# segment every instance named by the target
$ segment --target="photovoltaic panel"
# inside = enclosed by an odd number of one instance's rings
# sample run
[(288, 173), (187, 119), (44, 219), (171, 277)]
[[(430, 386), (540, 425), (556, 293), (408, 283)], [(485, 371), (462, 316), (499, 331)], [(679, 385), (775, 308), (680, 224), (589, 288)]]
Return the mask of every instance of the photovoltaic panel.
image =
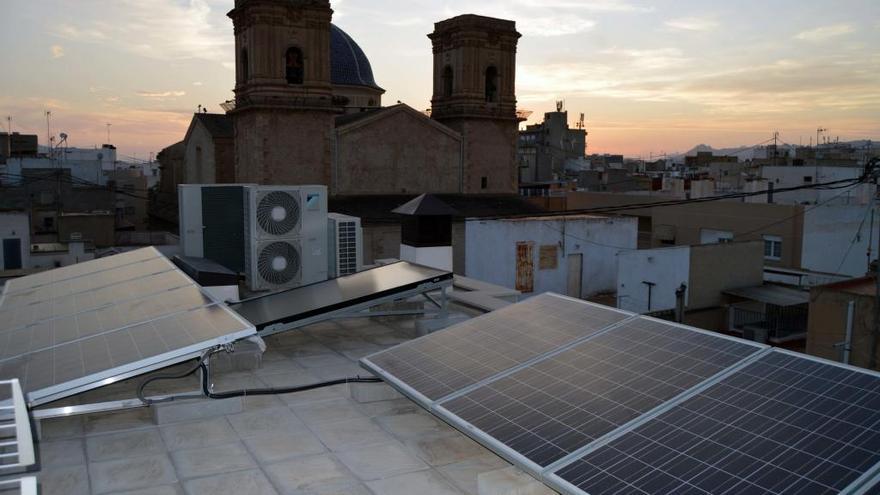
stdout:
[(586, 340), (556, 354), (487, 383), (463, 395), (440, 403), (440, 413), (456, 416), (536, 465), (538, 471), (671, 399), (762, 349), (756, 345), (648, 319), (637, 319)]
[(48, 320), (72, 316), (103, 307), (146, 297), (179, 288), (191, 286), (192, 282), (179, 272), (170, 267), (169, 271), (136, 279), (136, 283), (121, 285), (117, 284), (33, 303), (23, 306), (0, 310), (0, 341), (2, 341), (2, 334), (11, 330), (36, 324)]
[(191, 285), (164, 292), (152, 297), (132, 300), (67, 317), (55, 318), (31, 325), (0, 333), (0, 362), (22, 354), (30, 353), (161, 317), (167, 314), (199, 308), (213, 303), (196, 287)]
[(373, 355), (361, 360), (365, 367), (398, 385), (411, 389), (430, 401), (439, 399), (579, 339), (596, 333), (629, 317), (628, 313), (560, 296), (546, 294), (533, 297), (523, 302), (462, 323), (450, 328)]
[(20, 291), (73, 279), (89, 274), (99, 272), (153, 258), (163, 257), (153, 246), (116, 255), (75, 264), (8, 281), (4, 289), (6, 296)]
[(15, 286), (6, 288), (0, 303), (0, 378), (18, 378), (32, 406), (106, 383), (106, 379), (133, 375), (189, 358), (206, 348), (234, 341), (256, 332), (253, 326), (213, 299), (152, 247), (90, 262), (61, 269), (15, 280)]
[(846, 489), (865, 488), (877, 479), (871, 479), (880, 461), (880, 377), (876, 374), (859, 371), (787, 352), (774, 350), (699, 393), (557, 470), (556, 475), (568, 490), (596, 495), (642, 493), (651, 494), (836, 494)]
[(36, 304), (44, 304), (52, 300), (105, 288), (113, 287), (134, 280), (148, 276), (176, 270), (174, 266), (167, 258), (155, 258), (84, 275), (74, 278), (21, 290), (6, 296), (2, 303), (4, 309), (16, 308)]
[(252, 334), (252, 330), (222, 305), (217, 304), (207, 307), (202, 307), (110, 332), (59, 345), (0, 362), (0, 377), (18, 376), (24, 390), (37, 397), (70, 387), (99, 382), (105, 378), (117, 375), (124, 366), (146, 360), (161, 362), (176, 356), (200, 351), (219, 337), (229, 337), (228, 342)]

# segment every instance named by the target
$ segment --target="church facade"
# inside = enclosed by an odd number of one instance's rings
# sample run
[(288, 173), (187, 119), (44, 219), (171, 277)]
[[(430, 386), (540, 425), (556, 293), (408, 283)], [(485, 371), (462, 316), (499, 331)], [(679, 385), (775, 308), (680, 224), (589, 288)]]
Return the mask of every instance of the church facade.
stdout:
[[(186, 159), (187, 177), (196, 177), (205, 182), (228, 182), (272, 184), (327, 184), (333, 196), (440, 194), (517, 194), (516, 146), (518, 124), (515, 91), (516, 48), (519, 37), (514, 22), (467, 14), (437, 23), (430, 37), (433, 47), (433, 88), (430, 116), (403, 104), (382, 107), (383, 89), (376, 84), (369, 60), (353, 38), (331, 22), (333, 12), (328, 0), (236, 0), (234, 9), (228, 14), (234, 25), (236, 65), (235, 106), (226, 113), (209, 117), (214, 121), (228, 119), (227, 129), (233, 129), (233, 152), (202, 152), (199, 164)], [(191, 129), (185, 141), (186, 148), (210, 150), (219, 139)], [(207, 117), (196, 115), (192, 127), (200, 127)], [(204, 171), (215, 171), (213, 179)]]

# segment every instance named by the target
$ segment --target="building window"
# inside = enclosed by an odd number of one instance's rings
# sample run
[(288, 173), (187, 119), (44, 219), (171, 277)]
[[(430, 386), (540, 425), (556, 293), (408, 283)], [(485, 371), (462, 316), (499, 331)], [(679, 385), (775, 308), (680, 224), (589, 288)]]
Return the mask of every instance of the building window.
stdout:
[(491, 66), (487, 68), (485, 78), (485, 94), (486, 102), (493, 103), (497, 102), (498, 96), (498, 72), (497, 67)]
[(247, 82), (249, 78), (249, 61), (247, 49), (243, 48), (240, 53), (241, 75), (241, 82)]
[(304, 63), (302, 50), (296, 47), (292, 47), (287, 50), (285, 58), (286, 78), (288, 84), (303, 84), (304, 78)]
[(487, 189), (488, 185), (488, 178), (484, 176), (485, 177), (481, 177), (481, 189)]
[(452, 67), (447, 65), (444, 69), (442, 74), (443, 94), (444, 97), (451, 97), (453, 93), (454, 75)]
[(700, 244), (716, 244), (728, 242), (733, 242), (734, 238), (734, 234), (730, 231), (726, 231), (710, 229), (700, 229)]
[(541, 245), (539, 248), (539, 270), (555, 270), (558, 266), (558, 245)]
[(803, 178), (803, 182), (806, 183), (812, 183), (813, 181), (813, 177), (811, 176), (804, 176)]
[(770, 260), (780, 260), (782, 256), (782, 241), (781, 237), (764, 235), (763, 237), (764, 243), (764, 258)]

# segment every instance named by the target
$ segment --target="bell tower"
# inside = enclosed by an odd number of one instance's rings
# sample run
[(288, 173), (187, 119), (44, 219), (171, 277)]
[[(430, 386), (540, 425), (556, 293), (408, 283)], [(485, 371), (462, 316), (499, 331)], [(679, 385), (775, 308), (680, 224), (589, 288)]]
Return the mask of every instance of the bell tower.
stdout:
[(464, 174), (463, 193), (518, 193), (518, 174), (516, 158), (519, 119), (516, 110), (515, 80), (517, 43), (521, 35), (516, 31), (515, 22), (474, 15), (462, 15), (435, 24), (435, 31), (428, 36), (432, 40), (434, 59), (434, 78), (431, 117), (462, 134), (464, 143), (463, 164)]
[(333, 104), (331, 84), (330, 45), (332, 9), (328, 0), (235, 0), (235, 7), (228, 15), (234, 24), (236, 64), (235, 109), (229, 112), (235, 123), (235, 181), (264, 184), (330, 184), (331, 142), (335, 114), (340, 110)]

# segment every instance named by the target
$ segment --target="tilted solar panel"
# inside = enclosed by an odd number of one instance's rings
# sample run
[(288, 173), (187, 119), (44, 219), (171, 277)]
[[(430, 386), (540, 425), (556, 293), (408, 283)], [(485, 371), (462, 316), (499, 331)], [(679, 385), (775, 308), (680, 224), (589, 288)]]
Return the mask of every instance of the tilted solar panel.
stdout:
[(188, 359), (208, 348), (237, 340), (256, 333), (253, 326), (213, 299), (152, 247), (91, 262), (60, 269), (60, 273), (46, 272), (16, 280), (12, 291), (7, 287), (0, 305), (0, 378), (18, 378), (31, 406), (37, 405), (105, 384), (123, 376), (131, 376)]
[(648, 319), (637, 319), (595, 336), (547, 358), (492, 381), (459, 397), (440, 402), (438, 412), (464, 420), (469, 428), (480, 430), (497, 442), (534, 464), (536, 472), (669, 400), (762, 349), (757, 345)]
[(35, 274), (28, 276), (11, 280), (6, 283), (4, 290), (7, 295), (45, 285), (55, 284), (62, 281), (69, 280), (89, 274), (109, 270), (117, 267), (151, 259), (162, 257), (161, 253), (153, 247), (149, 247), (116, 255), (84, 262)]
[(423, 403), (439, 399), (539, 356), (602, 330), (629, 317), (628, 313), (593, 304), (551, 295), (539, 295), (520, 303), (465, 322), (447, 329), (365, 358), (361, 363), (368, 369), (401, 386), (408, 388), (421, 395)]
[(775, 350), (665, 412), (624, 433), (556, 471), (556, 476), (567, 488), (596, 495), (642, 493), (653, 494), (681, 493), (696, 494), (837, 494), (846, 489), (865, 488), (876, 482), (880, 460), (880, 376), (784, 351)]
[[(83, 275), (78, 277), (21, 290), (7, 295), (1, 304), (4, 309), (10, 309), (28, 306), (36, 304), (45, 304), (49, 302), (78, 294), (91, 292), (103, 288), (108, 290), (115, 287), (118, 291), (120, 285), (132, 280), (155, 274), (173, 272), (175, 267), (167, 258), (161, 257), (137, 262)], [(123, 287), (123, 292), (127, 291), (129, 287)]]

